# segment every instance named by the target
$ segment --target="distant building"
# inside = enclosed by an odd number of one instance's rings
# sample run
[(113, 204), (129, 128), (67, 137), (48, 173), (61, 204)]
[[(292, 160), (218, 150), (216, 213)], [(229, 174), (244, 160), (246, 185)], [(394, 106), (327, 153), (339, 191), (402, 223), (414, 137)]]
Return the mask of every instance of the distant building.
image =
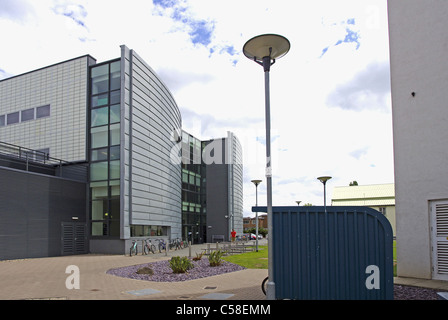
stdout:
[[(243, 229), (245, 230), (249, 229), (257, 227), (256, 226), (256, 217), (245, 217), (243, 220)], [(259, 224), (259, 228), (263, 228), (268, 229), (268, 227), (267, 214), (259, 214), (258, 216)]]
[(331, 202), (333, 206), (367, 206), (380, 212), (388, 219), (391, 224), (395, 236), (395, 194), (394, 183), (391, 184), (365, 185), (344, 186), (334, 187)]

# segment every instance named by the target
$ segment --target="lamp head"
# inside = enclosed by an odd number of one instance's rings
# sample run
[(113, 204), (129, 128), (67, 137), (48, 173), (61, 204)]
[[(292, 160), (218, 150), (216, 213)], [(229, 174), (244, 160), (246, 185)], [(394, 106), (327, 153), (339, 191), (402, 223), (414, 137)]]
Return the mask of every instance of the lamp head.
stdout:
[(252, 180), (250, 181), (256, 185), (254, 186), (258, 186), (258, 184), (259, 184), (263, 181), (261, 180)]
[(324, 184), (330, 179), (333, 177), (330, 176), (323, 176), (316, 178), (319, 180)]

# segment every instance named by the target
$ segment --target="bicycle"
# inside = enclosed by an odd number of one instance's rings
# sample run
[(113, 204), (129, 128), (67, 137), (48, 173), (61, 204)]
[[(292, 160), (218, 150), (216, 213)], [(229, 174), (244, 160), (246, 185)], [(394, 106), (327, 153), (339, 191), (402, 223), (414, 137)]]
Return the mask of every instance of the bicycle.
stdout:
[(166, 244), (164, 240), (162, 239), (160, 239), (158, 240), (159, 244), (158, 242), (159, 253), (163, 252), (162, 251), (162, 250), (166, 250)]
[(133, 254), (133, 252), (135, 256), (136, 255), (138, 254), (138, 247), (137, 242), (136, 240), (132, 240), (132, 245), (130, 249), (130, 256), (134, 255)]
[(150, 239), (146, 239), (145, 242), (143, 249), (145, 255), (149, 254), (149, 252), (152, 252), (154, 254), (156, 250), (156, 247), (152, 244)]
[(266, 277), (262, 282), (262, 283), (261, 287), (264, 294), (266, 295), (267, 289), (267, 284), (269, 277)]

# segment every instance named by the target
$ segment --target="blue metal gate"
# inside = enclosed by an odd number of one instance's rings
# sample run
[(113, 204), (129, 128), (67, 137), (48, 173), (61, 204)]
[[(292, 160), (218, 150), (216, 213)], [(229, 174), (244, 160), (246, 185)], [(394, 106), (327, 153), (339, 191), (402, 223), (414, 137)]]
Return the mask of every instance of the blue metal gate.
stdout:
[[(393, 299), (393, 233), (389, 221), (378, 211), (365, 207), (351, 207), (329, 206), (325, 207), (313, 206), (293, 206), (289, 207), (273, 207), (273, 271), (275, 287), (275, 299), (355, 299), (359, 300), (370, 299)], [(253, 207), (252, 212), (267, 212), (267, 207)]]

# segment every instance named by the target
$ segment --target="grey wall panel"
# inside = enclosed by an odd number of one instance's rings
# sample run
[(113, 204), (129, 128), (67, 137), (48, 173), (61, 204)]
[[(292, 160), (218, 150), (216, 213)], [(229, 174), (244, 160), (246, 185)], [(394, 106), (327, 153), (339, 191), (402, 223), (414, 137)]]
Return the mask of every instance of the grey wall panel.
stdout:
[(78, 217), (78, 222), (86, 222), (86, 184), (84, 183), (3, 168), (0, 168), (0, 218), (0, 259), (11, 259), (36, 257), (57, 256), (61, 254), (61, 222), (72, 221), (72, 217)]

